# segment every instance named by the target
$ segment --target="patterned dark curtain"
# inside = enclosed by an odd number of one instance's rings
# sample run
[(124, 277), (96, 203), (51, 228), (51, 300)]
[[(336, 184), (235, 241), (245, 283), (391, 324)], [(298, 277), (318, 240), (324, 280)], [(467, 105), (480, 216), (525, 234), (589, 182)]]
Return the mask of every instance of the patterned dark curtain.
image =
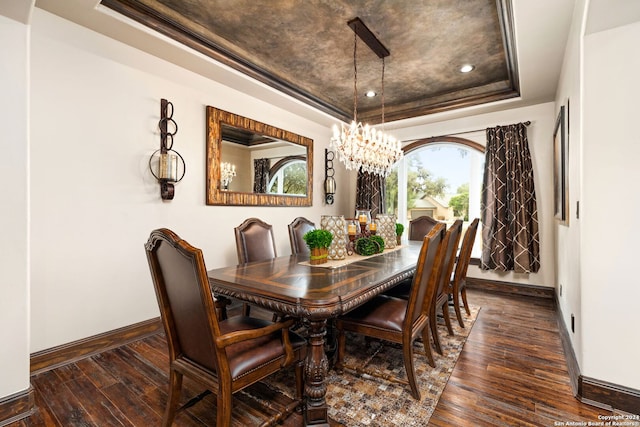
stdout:
[(356, 198), (356, 209), (370, 209), (372, 218), (376, 218), (376, 215), (385, 213), (385, 181), (384, 176), (372, 174), (368, 172), (364, 172), (359, 168), (357, 179)]
[(481, 208), (483, 245), (481, 268), (487, 270), (514, 271), (520, 273), (538, 272), (540, 266), (537, 210), (531, 157), (528, 145), (526, 126), (522, 123), (511, 125), (486, 129), (487, 141)]
[(254, 159), (254, 184), (253, 193), (266, 193), (269, 180), (270, 159), (266, 158), (262, 158), (260, 159)]

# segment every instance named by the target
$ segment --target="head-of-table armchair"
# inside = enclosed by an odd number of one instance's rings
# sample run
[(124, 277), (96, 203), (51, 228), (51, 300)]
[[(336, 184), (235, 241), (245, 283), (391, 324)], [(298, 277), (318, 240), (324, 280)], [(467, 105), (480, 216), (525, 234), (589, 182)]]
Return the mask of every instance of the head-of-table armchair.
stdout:
[(169, 379), (169, 392), (163, 420), (163, 426), (171, 426), (176, 415), (182, 408), (177, 408), (180, 398), (183, 376), (189, 377), (217, 394), (217, 426), (229, 426), (231, 421), (232, 394), (288, 366), (295, 365), (296, 381), (296, 399), (280, 417), (285, 416), (296, 408), (301, 400), (303, 380), (302, 363), (306, 354), (306, 343), (304, 339), (289, 330), (293, 320), (277, 323), (239, 315), (219, 322), (201, 250), (190, 245), (168, 229), (159, 229), (152, 232), (145, 247), (169, 349), (170, 374)]
[(409, 298), (405, 299), (384, 295), (379, 295), (361, 306), (337, 318), (336, 325), (338, 332), (338, 352), (336, 364), (337, 369), (344, 369), (343, 363), (346, 341), (345, 332), (348, 331), (401, 344), (402, 348), (405, 367), (412, 396), (416, 399), (420, 400), (420, 392), (414, 372), (413, 363), (413, 343), (421, 335), (429, 364), (435, 368), (435, 363), (430, 349), (429, 328), (429, 318), (431, 302), (437, 283), (437, 270), (443, 251), (443, 241), (445, 233), (445, 224), (437, 224), (424, 238), (412, 283)]

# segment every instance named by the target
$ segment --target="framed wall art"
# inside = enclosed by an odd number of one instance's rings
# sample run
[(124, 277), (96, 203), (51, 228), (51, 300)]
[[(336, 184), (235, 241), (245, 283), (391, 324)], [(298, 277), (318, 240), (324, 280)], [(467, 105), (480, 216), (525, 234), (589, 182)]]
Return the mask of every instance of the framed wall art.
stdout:
[(554, 206), (555, 218), (562, 223), (568, 224), (568, 143), (566, 133), (566, 111), (564, 106), (561, 106), (556, 122), (553, 135), (554, 153)]

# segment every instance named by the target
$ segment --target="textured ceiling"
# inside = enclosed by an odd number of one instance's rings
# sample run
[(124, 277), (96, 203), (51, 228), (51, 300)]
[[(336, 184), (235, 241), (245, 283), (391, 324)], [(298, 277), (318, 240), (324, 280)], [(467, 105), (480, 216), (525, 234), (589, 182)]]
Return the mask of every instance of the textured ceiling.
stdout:
[[(510, 2), (506, 0), (363, 0), (359, 1), (335, 0), (102, 0), (102, 4), (327, 113), (346, 121), (353, 118), (354, 94), (354, 72), (353, 61), (354, 33), (346, 22), (358, 16), (391, 53), (385, 60), (384, 97), (386, 122), (519, 96), (518, 79), (512, 31)], [(381, 97), (367, 98), (363, 94), (370, 89), (381, 93), (382, 60), (358, 38), (357, 45), (358, 119), (376, 123), (381, 117)], [(462, 64), (473, 64), (476, 70), (467, 74), (459, 73)]]

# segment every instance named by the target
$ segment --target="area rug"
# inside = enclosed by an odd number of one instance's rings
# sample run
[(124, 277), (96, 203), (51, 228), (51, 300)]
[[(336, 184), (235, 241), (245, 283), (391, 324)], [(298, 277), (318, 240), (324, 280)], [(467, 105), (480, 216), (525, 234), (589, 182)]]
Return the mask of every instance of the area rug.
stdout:
[[(455, 336), (448, 336), (443, 319), (439, 319), (440, 339), (444, 354), (440, 355), (433, 350), (436, 367), (432, 368), (427, 361), (422, 342), (416, 342), (414, 350), (414, 367), (421, 395), (420, 401), (412, 398), (408, 386), (385, 378), (398, 378), (402, 380), (407, 378), (403, 362), (401, 346), (372, 339), (365, 340), (361, 335), (348, 334), (344, 365), (366, 367), (368, 371), (377, 371), (380, 375), (359, 374), (353, 370), (345, 369), (340, 375), (334, 370), (329, 371), (327, 381), (328, 385), (327, 400), (330, 419), (347, 427), (374, 426), (426, 426), (446, 385), (479, 312), (480, 308), (471, 306), (471, 316), (464, 315), (466, 328), (461, 328), (457, 323), (452, 306), (451, 313)], [(274, 390), (287, 395), (294, 391), (292, 374), (285, 371), (268, 379), (266, 385)]]

